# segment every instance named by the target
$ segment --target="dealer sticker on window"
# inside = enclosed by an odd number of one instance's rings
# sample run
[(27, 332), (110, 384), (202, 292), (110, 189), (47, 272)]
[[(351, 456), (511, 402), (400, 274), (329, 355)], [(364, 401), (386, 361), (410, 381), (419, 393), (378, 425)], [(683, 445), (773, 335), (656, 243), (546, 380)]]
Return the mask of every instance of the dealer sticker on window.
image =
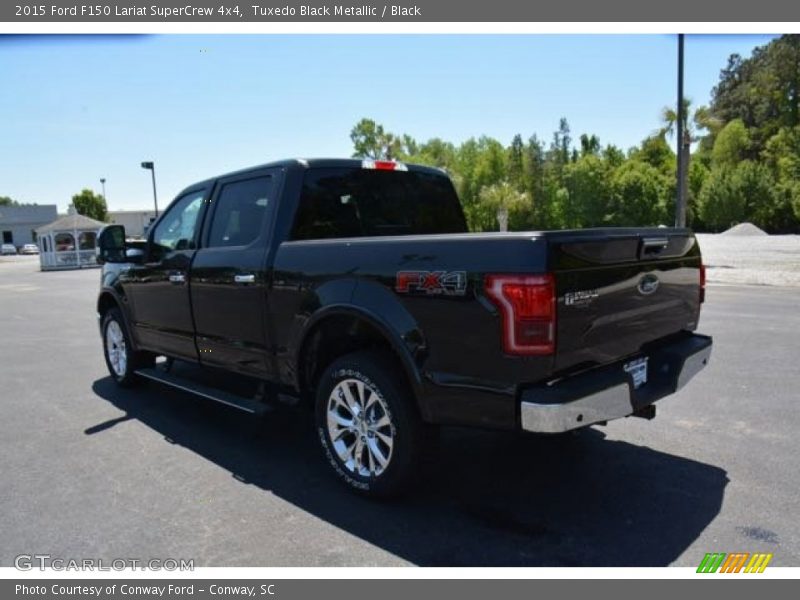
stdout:
[(642, 357), (624, 364), (623, 368), (625, 372), (631, 374), (633, 380), (634, 388), (638, 389), (647, 382), (647, 367), (648, 357)]

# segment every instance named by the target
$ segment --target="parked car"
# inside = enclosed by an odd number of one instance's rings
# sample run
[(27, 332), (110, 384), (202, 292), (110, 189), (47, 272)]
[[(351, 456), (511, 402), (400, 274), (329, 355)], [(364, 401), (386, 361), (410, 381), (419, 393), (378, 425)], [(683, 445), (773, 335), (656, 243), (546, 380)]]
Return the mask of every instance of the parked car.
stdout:
[(24, 244), (20, 249), (19, 253), (25, 255), (34, 255), (39, 254), (39, 247), (35, 244)]
[(264, 412), (264, 402), (284, 400), (313, 406), (318, 437), (331, 470), (352, 489), (377, 497), (400, 492), (416, 474), (432, 430), (442, 424), (544, 433), (559, 433), (628, 416), (654, 417), (655, 402), (679, 390), (709, 362), (712, 338), (695, 333), (704, 296), (704, 270), (695, 236), (689, 229), (634, 228), (470, 234), (451, 180), (439, 169), (373, 160), (288, 160), (209, 179), (186, 188), (154, 224), (143, 248), (127, 248), (123, 226), (107, 225), (99, 235), (98, 262), (104, 264), (97, 307), (105, 358), (111, 377), (123, 387), (148, 378), (254, 413)]
[(12, 244), (4, 244), (0, 248), (0, 254), (5, 255), (16, 255), (17, 251), (16, 247)]

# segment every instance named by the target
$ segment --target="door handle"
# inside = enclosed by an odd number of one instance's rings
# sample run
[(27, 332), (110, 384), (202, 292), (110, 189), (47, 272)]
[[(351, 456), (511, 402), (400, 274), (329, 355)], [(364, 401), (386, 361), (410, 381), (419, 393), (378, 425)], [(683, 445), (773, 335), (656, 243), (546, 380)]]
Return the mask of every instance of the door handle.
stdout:
[(186, 282), (185, 274), (181, 273), (176, 273), (174, 274), (170, 274), (169, 277), (169, 281), (174, 284), (182, 284)]
[(652, 249), (653, 248), (661, 249), (667, 247), (669, 243), (669, 238), (643, 238), (642, 243), (644, 248)]
[(641, 244), (639, 254), (639, 258), (642, 259), (648, 257), (653, 257), (658, 255), (669, 246), (669, 238), (663, 237), (665, 238), (643, 238)]
[(234, 276), (234, 282), (238, 284), (246, 284), (255, 283), (255, 274), (238, 274)]

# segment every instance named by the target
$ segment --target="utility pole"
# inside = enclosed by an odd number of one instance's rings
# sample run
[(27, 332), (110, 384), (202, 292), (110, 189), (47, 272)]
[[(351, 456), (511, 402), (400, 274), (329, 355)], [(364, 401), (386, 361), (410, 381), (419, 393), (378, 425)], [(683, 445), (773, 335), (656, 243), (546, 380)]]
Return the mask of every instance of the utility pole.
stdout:
[(154, 199), (155, 217), (158, 218), (158, 208), (156, 186), (154, 161), (146, 161), (141, 163), (141, 168), (151, 171), (153, 192)]
[(684, 129), (685, 114), (683, 85), (684, 81), (684, 34), (678, 34), (678, 55), (677, 108), (677, 140), (678, 144), (677, 153), (677, 187), (675, 227), (686, 227), (686, 191), (687, 183), (686, 179), (688, 167), (688, 146)]

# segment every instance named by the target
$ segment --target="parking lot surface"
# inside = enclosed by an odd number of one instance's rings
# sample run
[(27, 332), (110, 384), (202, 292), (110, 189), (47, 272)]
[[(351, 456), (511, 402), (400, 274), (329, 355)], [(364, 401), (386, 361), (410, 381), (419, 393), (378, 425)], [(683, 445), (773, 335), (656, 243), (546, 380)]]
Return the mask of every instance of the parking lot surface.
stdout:
[(385, 505), (356, 497), (331, 477), (321, 457), (308, 414), (283, 408), (259, 420), (216, 404), (150, 383), (134, 390), (118, 390), (108, 377), (102, 357), (94, 307), (99, 270), (39, 273), (37, 256), (0, 260), (0, 475), (0, 566), (11, 566), (17, 554), (45, 554), (65, 558), (193, 558), (196, 566), (470, 566), (696, 566), (706, 552), (774, 552), (773, 566), (800, 566), (800, 527), (797, 516), (800, 471), (797, 467), (800, 385), (798, 332), (800, 323), (796, 289), (761, 286), (710, 286), (699, 330), (716, 338), (711, 365), (681, 392), (660, 402), (656, 420), (625, 419), (568, 436), (538, 437), (454, 429), (443, 432), (438, 454), (429, 459), (420, 489), (406, 499)]

